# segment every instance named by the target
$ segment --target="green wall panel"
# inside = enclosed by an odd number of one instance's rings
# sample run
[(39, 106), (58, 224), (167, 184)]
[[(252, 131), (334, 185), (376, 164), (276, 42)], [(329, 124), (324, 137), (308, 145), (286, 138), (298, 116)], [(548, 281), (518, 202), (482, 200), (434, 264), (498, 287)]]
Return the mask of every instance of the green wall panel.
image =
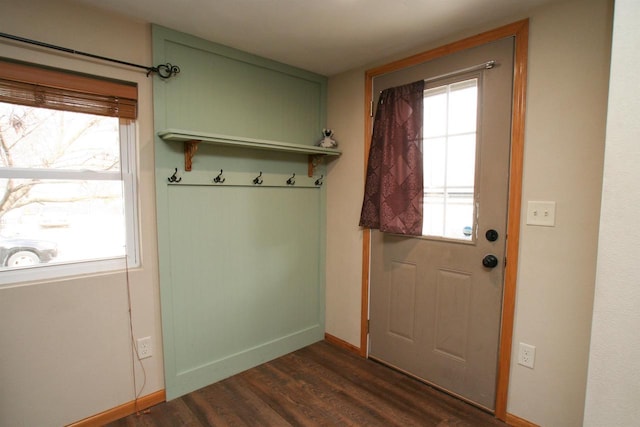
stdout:
[[(190, 372), (198, 371), (198, 387), (226, 377), (225, 370), (220, 374), (219, 366), (235, 356), (280, 341), (287, 351), (286, 337), (309, 333), (315, 341), (323, 338), (324, 297), (319, 285), (320, 247), (319, 228), (320, 190), (315, 188), (269, 188), (190, 186), (170, 185), (168, 189), (172, 283), (170, 302), (173, 313), (171, 327), (174, 333), (172, 343), (175, 356), (175, 384), (180, 388)], [(238, 363), (238, 370), (247, 369)]]
[(287, 142), (312, 145), (320, 138), (325, 119), (326, 101), (326, 81), (325, 77), (254, 56), (159, 27), (154, 27), (155, 56), (163, 56), (155, 62), (168, 62), (179, 65), (181, 72), (177, 77), (161, 82), (166, 100), (164, 114), (165, 127)]
[[(183, 143), (166, 142), (156, 137), (155, 144), (157, 214), (165, 374), (167, 398), (171, 399), (322, 339), (324, 335), (324, 309), (325, 187), (260, 187), (248, 185), (211, 185), (212, 180), (222, 169), (231, 176), (253, 176), (261, 171), (270, 176), (307, 175), (307, 155), (200, 144), (193, 161), (193, 172), (184, 172)], [(327, 78), (154, 25), (153, 30), (154, 64), (169, 62), (182, 68), (179, 76), (165, 80), (154, 76), (154, 124), (156, 132), (170, 128), (313, 145), (325, 124)], [(176, 170), (185, 179), (182, 184), (169, 184), (167, 179)], [(327, 172), (321, 165), (316, 176)]]

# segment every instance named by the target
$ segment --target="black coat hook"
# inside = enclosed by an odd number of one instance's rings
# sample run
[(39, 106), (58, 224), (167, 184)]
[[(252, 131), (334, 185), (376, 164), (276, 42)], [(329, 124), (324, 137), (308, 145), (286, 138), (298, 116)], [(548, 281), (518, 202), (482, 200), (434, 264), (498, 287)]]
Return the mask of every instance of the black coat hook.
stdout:
[(220, 172), (213, 180), (214, 183), (224, 183), (226, 179), (222, 176), (223, 172), (222, 168)]
[(321, 175), (321, 177), (316, 180), (315, 183), (316, 186), (322, 186), (323, 182), (322, 179), (323, 181), (323, 175)]
[(253, 179), (253, 183), (256, 185), (261, 185), (263, 182), (262, 175), (262, 171), (260, 171), (259, 175), (255, 178)]
[(177, 168), (175, 168), (175, 170), (172, 176), (167, 178), (170, 183), (178, 183), (182, 180), (181, 176), (179, 179), (177, 176)]
[(286, 182), (287, 185), (295, 185), (295, 173), (293, 173), (293, 174)]

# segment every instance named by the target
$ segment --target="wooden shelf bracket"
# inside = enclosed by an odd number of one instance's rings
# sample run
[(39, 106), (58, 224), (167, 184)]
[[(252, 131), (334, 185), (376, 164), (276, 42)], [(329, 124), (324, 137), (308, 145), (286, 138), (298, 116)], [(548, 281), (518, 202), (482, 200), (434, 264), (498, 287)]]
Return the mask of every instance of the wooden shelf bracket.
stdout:
[(186, 141), (184, 143), (185, 167), (185, 171), (192, 171), (192, 160), (198, 148), (198, 144), (202, 141), (196, 140), (192, 140)]
[(315, 154), (316, 155), (309, 155), (308, 158), (308, 176), (311, 177), (313, 176), (315, 172), (315, 168), (321, 164), (324, 156)]

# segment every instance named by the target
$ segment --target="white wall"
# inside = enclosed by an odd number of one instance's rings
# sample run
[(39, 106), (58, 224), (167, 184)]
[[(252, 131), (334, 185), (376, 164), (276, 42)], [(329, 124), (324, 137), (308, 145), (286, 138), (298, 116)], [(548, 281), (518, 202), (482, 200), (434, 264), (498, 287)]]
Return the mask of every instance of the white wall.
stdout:
[(362, 230), (358, 227), (364, 186), (364, 69), (331, 77), (328, 86), (328, 114), (327, 125), (334, 130), (342, 155), (327, 166), (327, 244), (326, 267), (326, 312), (325, 327), (327, 332), (359, 348), (360, 344), (362, 262)]
[(617, 0), (614, 20), (611, 73), (606, 141), (602, 205), (590, 357), (584, 425), (591, 427), (607, 425), (625, 426), (638, 425), (640, 413), (640, 342), (637, 335), (640, 328), (640, 268), (639, 255), (640, 229), (637, 224), (640, 213), (640, 88), (637, 75), (640, 64), (638, 45), (640, 38), (640, 4), (635, 0)]
[(533, 16), (530, 38), (528, 94), (525, 142), (523, 200), (556, 200), (556, 228), (526, 226), (522, 214), (520, 257), (517, 291), (513, 354), (517, 355), (518, 342), (535, 345), (537, 349), (534, 371), (516, 364), (516, 358), (512, 358), (508, 403), (509, 412), (543, 426), (582, 426), (594, 287), (604, 143), (610, 45), (611, 15), (609, 1), (591, 0), (562, 3), (540, 10)]
[[(422, 51), (526, 17), (530, 17), (530, 42), (523, 187), (523, 202), (530, 200), (551, 200), (557, 203), (556, 228), (529, 227), (522, 221), (519, 272), (518, 276), (514, 343), (525, 342), (537, 346), (536, 365), (534, 371), (512, 363), (507, 412), (544, 426), (578, 426), (582, 424), (594, 284), (604, 140), (612, 2), (608, 0), (574, 0), (555, 3), (532, 10), (528, 16), (519, 16), (449, 37), (440, 42), (423, 46)], [(334, 128), (344, 154), (332, 165), (328, 174), (327, 317), (326, 322), (327, 332), (354, 345), (359, 346), (361, 266), (361, 232), (357, 226), (362, 197), (364, 173), (364, 70), (383, 62), (332, 77), (329, 83), (328, 126)]]
[[(0, 426), (60, 426), (88, 417), (134, 399), (131, 346), (125, 273), (119, 272), (10, 287), (0, 289)], [(154, 356), (144, 360), (146, 383), (142, 391), (143, 376), (138, 362), (135, 367), (138, 392), (145, 395), (164, 388), (157, 269), (157, 256), (155, 218), (151, 78), (146, 78), (144, 72), (31, 47), (2, 39), (0, 43), (0, 56), (27, 61), (135, 82), (139, 85), (138, 143), (139, 147), (139, 202), (141, 222), (142, 266), (130, 272), (134, 335), (153, 337)], [(3, 32), (136, 63), (149, 64), (151, 60), (151, 36), (148, 24), (126, 20), (63, 0), (0, 0), (0, 27)]]

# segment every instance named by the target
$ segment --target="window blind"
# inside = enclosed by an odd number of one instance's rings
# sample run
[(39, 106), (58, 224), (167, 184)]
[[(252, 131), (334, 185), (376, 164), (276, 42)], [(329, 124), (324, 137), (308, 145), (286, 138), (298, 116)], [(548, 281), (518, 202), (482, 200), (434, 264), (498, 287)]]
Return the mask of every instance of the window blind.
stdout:
[(132, 119), (137, 118), (137, 84), (113, 80), (57, 69), (40, 67), (36, 65), (0, 59), (0, 102), (6, 102), (29, 106)]

